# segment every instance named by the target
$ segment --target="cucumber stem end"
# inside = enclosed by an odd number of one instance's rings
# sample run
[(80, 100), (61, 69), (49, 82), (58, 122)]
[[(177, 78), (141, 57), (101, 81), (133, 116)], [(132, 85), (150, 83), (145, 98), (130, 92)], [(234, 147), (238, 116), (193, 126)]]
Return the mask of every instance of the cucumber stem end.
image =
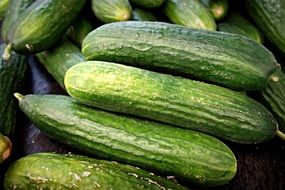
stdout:
[(277, 136), (281, 138), (283, 140), (285, 140), (285, 133), (284, 133), (279, 130), (276, 131)]
[(24, 97), (22, 94), (18, 93), (14, 93), (14, 95), (20, 102)]

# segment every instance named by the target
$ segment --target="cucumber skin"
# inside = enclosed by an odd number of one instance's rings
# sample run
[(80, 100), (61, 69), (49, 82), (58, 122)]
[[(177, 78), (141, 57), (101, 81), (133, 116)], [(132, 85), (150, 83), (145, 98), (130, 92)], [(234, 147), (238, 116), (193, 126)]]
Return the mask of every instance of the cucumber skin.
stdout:
[(10, 0), (1, 0), (0, 5), (0, 19), (1, 21), (4, 17), (7, 10), (9, 6)]
[(158, 7), (163, 4), (163, 2), (166, 0), (130, 0), (130, 2), (144, 8), (153, 8)]
[(133, 8), (132, 15), (132, 19), (136, 21), (157, 21), (157, 17), (151, 12), (147, 10), (136, 8), (134, 10)]
[(101, 21), (105, 23), (117, 22), (129, 20), (131, 19), (132, 9), (132, 8), (128, 0), (110, 0), (106, 1), (98, 0), (92, 0), (92, 9), (96, 17)]
[[(28, 71), (28, 56), (19, 55), (13, 52), (12, 53), (9, 62), (4, 61), (0, 56), (0, 115), (0, 133), (13, 139), (14, 134), (14, 130), (16, 121), (16, 117), (17, 105), (13, 96), (14, 92), (22, 90)], [(0, 44), (0, 55), (2, 55), (6, 44)]]
[(66, 71), (74, 65), (85, 60), (79, 48), (67, 39), (62, 39), (59, 43), (48, 50), (39, 53), (35, 55), (44, 66), (47, 70), (55, 79), (62, 88), (65, 89), (64, 82), (64, 78)]
[(207, 7), (213, 17), (216, 21), (221, 21), (227, 15), (229, 7), (228, 2), (228, 0), (201, 0), (202, 4), (206, 7)]
[(29, 95), (20, 100), (20, 108), (39, 129), (51, 137), (59, 141), (68, 145), (109, 160), (113, 160), (147, 169), (158, 173), (162, 175), (168, 175), (175, 176), (176, 179), (199, 184), (205, 186), (209, 186), (220, 185), (226, 183), (232, 179), (236, 172), (236, 160), (234, 155), (230, 149), (218, 139), (198, 132), (171, 127), (164, 124), (143, 120), (121, 115), (117, 115), (83, 105), (79, 103), (67, 96), (45, 95)]
[(283, 0), (247, 0), (246, 2), (246, 6), (249, 14), (259, 28), (268, 39), (284, 53), (285, 53), (285, 26), (284, 22), (285, 12), (285, 1)]
[(83, 54), (87, 60), (95, 60), (113, 62), (125, 64), (157, 71), (180, 75), (211, 82), (233, 89), (241, 91), (248, 90), (256, 90), (265, 88), (269, 75), (273, 73), (277, 67), (277, 63), (272, 53), (256, 42), (238, 35), (190, 29), (182, 26), (158, 22), (134, 21), (107, 24), (96, 29), (87, 35), (83, 42), (82, 49)]
[(20, 14), (19, 17), (10, 28), (7, 35), (8, 42), (12, 44), (12, 49), (17, 52), (23, 54), (32, 54), (40, 52), (45, 50), (49, 48), (57, 42), (62, 36), (66, 31), (72, 22), (79, 13), (81, 9), (84, 5), (86, 0), (71, 0), (67, 1), (63, 0), (49, 0), (43, 1), (37, 0)]
[(6, 174), (4, 182), (4, 186), (6, 190), (18, 188), (24, 190), (29, 190), (42, 188), (43, 189), (83, 189), (87, 190), (102, 189), (147, 189), (151, 190), (168, 189), (185, 190), (187, 189), (171, 181), (151, 174), (143, 170), (134, 167), (113, 162), (94, 159), (84, 156), (65, 154), (67, 155), (51, 153), (38, 153), (26, 156), (14, 162), (9, 168)]
[(216, 29), (216, 24), (214, 20), (214, 19), (210, 13), (202, 4), (199, 0), (166, 0), (166, 2), (164, 8), (164, 12), (167, 17), (174, 23), (180, 25), (186, 26), (190, 28), (198, 29), (211, 30), (215, 31)]
[(275, 120), (270, 112), (263, 106), (252, 99), (237, 92), (217, 86), (173, 76), (158, 73), (136, 68), (113, 63), (92, 61), (78, 64), (68, 70), (65, 76), (65, 84), (68, 94), (82, 103), (92, 106), (111, 111), (129, 114), (166, 123), (184, 128), (198, 130), (231, 141), (246, 144), (254, 144), (270, 140), (275, 136), (277, 125)]

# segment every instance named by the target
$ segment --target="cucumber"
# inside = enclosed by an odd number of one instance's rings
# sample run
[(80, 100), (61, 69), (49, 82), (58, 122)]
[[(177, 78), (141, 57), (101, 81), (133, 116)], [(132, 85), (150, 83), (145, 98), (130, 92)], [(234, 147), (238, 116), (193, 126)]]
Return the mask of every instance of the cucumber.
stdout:
[[(28, 67), (28, 60), (27, 56), (19, 55), (13, 52), (9, 61), (5, 61), (0, 57), (0, 114), (0, 133), (13, 139), (16, 119), (16, 115), (17, 105), (13, 97), (13, 93), (22, 89), (23, 89), (24, 82), (27, 74)], [(4, 51), (5, 45), (1, 43), (0, 48), (0, 56)]]
[(67, 39), (62, 39), (58, 44), (50, 49), (37, 54), (35, 55), (44, 66), (47, 70), (55, 79), (62, 88), (65, 89), (64, 84), (64, 77), (67, 70), (74, 65), (85, 60), (79, 48)]
[(73, 40), (73, 41), (77, 46), (81, 47), (82, 43), (84, 39), (87, 35), (87, 34), (93, 30), (93, 27), (89, 20), (85, 17), (83, 16), (79, 16), (72, 24), (67, 31), (67, 33), (66, 33), (69, 38)]
[(268, 39), (274, 44), (284, 53), (285, 53), (285, 26), (284, 22), (285, 12), (285, 1), (283, 0), (247, 0), (246, 2), (246, 6), (249, 14), (259, 28)]
[(285, 85), (285, 75), (279, 68), (271, 77), (265, 89), (261, 91), (262, 98), (266, 101), (268, 108), (273, 111), (272, 112), (275, 116), (278, 121), (280, 129), (285, 132), (285, 91), (284, 93)]
[(252, 99), (237, 92), (217, 86), (169, 75), (162, 74), (128, 66), (106, 62), (93, 61), (78, 64), (70, 68), (65, 75), (65, 85), (68, 93), (77, 100), (85, 104), (111, 111), (134, 115), (145, 118), (159, 121), (184, 128), (198, 130), (234, 142), (248, 144), (264, 142), (271, 139), (275, 136), (277, 124), (270, 112), (265, 109), (265, 107)]
[(143, 168), (157, 173), (161, 175), (175, 176), (178, 180), (190, 182), (206, 186), (222, 185), (230, 181), (236, 173), (237, 165), (235, 157), (231, 150), (224, 144), (216, 138), (198, 132), (171, 127), (167, 125), (126, 116), (107, 112), (80, 104), (68, 96), (56, 95), (31, 95), (23, 96), (19, 94), (14, 94), (19, 100), (20, 108), (41, 131), (58, 141), (108, 160), (113, 160)]
[(5, 15), (5, 19), (3, 21), (1, 33), (2, 37), (3, 40), (7, 42), (7, 35), (8, 31), (16, 20), (18, 19), (20, 14), (32, 3), (36, 0), (11, 0), (10, 4), (9, 5), (8, 9)]
[(9, 157), (11, 153), (12, 145), (12, 144), (8, 137), (5, 136), (0, 133), (0, 163), (1, 163)]
[(164, 178), (156, 176), (138, 168), (131, 166), (108, 161), (94, 159), (83, 156), (68, 154), (42, 153), (31, 154), (17, 160), (11, 165), (6, 173), (4, 184), (5, 190), (14, 189), (28, 190), (39, 189), (82, 189), (86, 190), (103, 189), (142, 189), (157, 190), (161, 189), (186, 190), (184, 187)]
[(0, 5), (0, 20), (2, 20), (3, 19), (6, 12), (9, 6), (10, 0), (1, 0)]
[(212, 30), (216, 30), (216, 24), (213, 18), (209, 12), (202, 4), (199, 0), (166, 0), (164, 11), (165, 15), (169, 18), (170, 21), (176, 24), (186, 26), (192, 28), (199, 29)]
[(225, 22), (218, 25), (219, 30), (236, 34), (239, 34), (252, 39), (258, 42), (259, 43), (263, 43), (264, 39), (262, 33), (249, 21), (245, 18), (239, 14), (235, 13), (233, 13), (229, 15)]
[(221, 21), (227, 15), (229, 7), (228, 2), (228, 0), (201, 0), (202, 4), (207, 8), (213, 17), (216, 21)]
[(143, 9), (135, 8), (134, 10), (133, 8), (132, 15), (132, 19), (136, 21), (156, 21), (157, 19), (157, 17), (151, 12), (147, 10)]
[(268, 78), (276, 69), (277, 62), (272, 53), (256, 42), (238, 35), (200, 30), (191, 29), (181, 26), (160, 22), (132, 21), (127, 22), (113, 23), (102, 26), (89, 33), (83, 42), (82, 49), (83, 54), (87, 60), (96, 60), (120, 63), (148, 69), (182, 76), (207, 81), (240, 91), (247, 90), (256, 90), (265, 88)]
[(130, 2), (144, 8), (153, 8), (158, 7), (163, 4), (164, 0), (130, 0)]
[(101, 21), (106, 23), (123, 21), (130, 20), (132, 15), (132, 8), (130, 5), (128, 0), (110, 0), (106, 1), (98, 0), (92, 0), (92, 9), (96, 17)]
[(40, 52), (47, 49), (56, 43), (62, 36), (66, 31), (85, 3), (85, 0), (71, 0), (67, 1), (63, 0), (36, 0), (27, 8), (19, 15), (19, 17), (9, 29), (8, 31), (7, 38), (9, 42), (12, 49), (17, 52), (23, 54), (32, 54)]

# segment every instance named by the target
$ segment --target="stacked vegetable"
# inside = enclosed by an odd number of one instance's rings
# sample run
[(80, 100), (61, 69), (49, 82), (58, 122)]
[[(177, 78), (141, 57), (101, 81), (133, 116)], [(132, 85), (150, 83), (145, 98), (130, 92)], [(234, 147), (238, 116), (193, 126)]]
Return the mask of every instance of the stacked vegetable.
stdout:
[[(98, 159), (74, 155), (65, 155), (53, 153), (38, 153), (21, 158), (13, 163), (7, 171), (4, 183), (4, 189), (187, 189), (177, 183), (212, 187), (226, 184), (233, 179), (237, 171), (237, 161), (234, 154), (226, 144), (230, 141), (242, 144), (254, 144), (268, 141), (277, 136), (285, 140), (285, 121), (285, 76), (273, 54), (262, 44), (266, 38), (284, 53), (285, 36), (284, 31), (285, 1), (281, 0), (246, 1), (246, 6), (252, 20), (260, 27), (261, 31), (246, 16), (236, 12), (227, 13), (231, 10), (227, 1), (223, 0), (154, 0), (93, 0), (89, 3), (82, 0), (46, 0), (12, 0), (0, 3), (0, 13), (6, 11), (2, 26), (2, 37), (6, 44), (1, 46), (0, 89), (1, 112), (0, 131), (0, 162), (8, 157), (11, 151), (11, 142), (7, 138), (14, 139), (16, 116), (15, 96), (18, 100), (20, 108), (25, 114), (40, 130), (53, 139), (94, 156)], [(35, 55), (46, 69), (69, 95), (20, 95), (27, 72), (28, 55)], [(100, 24), (95, 30), (87, 10), (93, 11)], [(255, 99), (239, 91), (258, 92), (263, 100)], [(176, 180), (169, 180), (164, 176), (173, 176)]]

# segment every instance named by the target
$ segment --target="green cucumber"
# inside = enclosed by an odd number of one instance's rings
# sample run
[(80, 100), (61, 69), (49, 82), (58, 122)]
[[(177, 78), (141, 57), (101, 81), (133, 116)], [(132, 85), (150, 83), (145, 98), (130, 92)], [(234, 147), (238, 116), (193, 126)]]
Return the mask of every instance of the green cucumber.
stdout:
[(147, 10), (143, 9), (135, 8), (134, 10), (133, 8), (132, 15), (132, 19), (136, 21), (157, 21), (157, 17), (151, 12)]
[(267, 85), (267, 87), (263, 90), (261, 92), (263, 98), (266, 102), (268, 107), (272, 112), (275, 116), (279, 124), (280, 131), (281, 130), (285, 132), (285, 75), (279, 68), (271, 77)]
[(36, 0), (11, 0), (10, 4), (9, 5), (8, 9), (5, 15), (5, 18), (2, 25), (2, 32), (1, 30), (2, 39), (7, 42), (7, 35), (8, 31), (16, 20), (18, 19), (20, 14), (32, 3)]
[(240, 91), (247, 90), (256, 90), (265, 88), (268, 78), (276, 69), (277, 62), (272, 53), (256, 42), (238, 35), (202, 30), (197, 30), (177, 25), (159, 22), (135, 21), (130, 21), (126, 22), (112, 23), (100, 27), (89, 33), (83, 42), (82, 49), (83, 54), (87, 60), (96, 60), (120, 63), (173, 74), (201, 80), (208, 81)]
[(213, 18), (209, 12), (202, 4), (199, 0), (166, 0), (164, 11), (165, 15), (170, 19), (170, 21), (176, 24), (186, 26), (192, 28), (199, 29), (212, 30), (216, 30), (216, 24)]
[(285, 16), (285, 1), (283, 0), (247, 0), (246, 3), (247, 9), (249, 14), (266, 37), (274, 44), (284, 53), (285, 53), (285, 24), (284, 20)]
[(119, 189), (126, 190), (124, 189), (159, 190), (167, 189), (180, 190), (185, 190), (187, 189), (171, 181), (161, 177), (159, 177), (135, 167), (118, 163), (90, 158), (83, 156), (68, 154), (42, 153), (31, 154), (15, 161), (9, 168), (5, 175), (4, 186), (6, 190), (18, 189), (25, 190), (52, 189), (82, 189), (86, 190), (103, 189)]
[(2, 20), (3, 19), (5, 14), (8, 9), (10, 1), (11, 0), (1, 0), (0, 5), (0, 20)]
[(80, 48), (84, 39), (87, 35), (87, 34), (93, 30), (93, 27), (89, 20), (85, 17), (83, 16), (79, 16), (72, 24), (67, 31), (67, 36), (73, 40)]
[(159, 175), (175, 176), (176, 179), (206, 186), (222, 185), (228, 182), (234, 177), (237, 167), (235, 156), (227, 146), (217, 139), (205, 134), (189, 130), (180, 129), (163, 124), (135, 118), (128, 116), (118, 115), (89, 107), (79, 103), (68, 96), (52, 95), (31, 95), (23, 96), (19, 94), (14, 94), (19, 100), (20, 108), (41, 131), (58, 141), (108, 160), (113, 160), (143, 168), (161, 174)]
[(9, 157), (11, 153), (12, 145), (12, 144), (8, 137), (5, 136), (0, 133), (0, 163), (1, 163)]
[(67, 91), (72, 97), (85, 104), (111, 111), (134, 115), (145, 118), (159, 121), (184, 128), (198, 130), (233, 142), (249, 144), (263, 142), (271, 139), (275, 136), (277, 124), (270, 112), (265, 109), (262, 105), (252, 99), (237, 92), (221, 87), (187, 79), (158, 73), (137, 68), (107, 62), (92, 61), (78, 64), (68, 70), (65, 76), (65, 84)]
[(123, 21), (130, 20), (132, 15), (132, 8), (130, 5), (128, 0), (110, 0), (106, 1), (98, 0), (92, 0), (92, 9), (96, 17), (101, 21), (106, 23)]
[(229, 33), (240, 35), (242, 35), (242, 36), (250, 38), (254, 40), (256, 39), (251, 38), (253, 36), (248, 36), (248, 34), (246, 33), (247, 32), (237, 26), (224, 22), (223, 23), (219, 23), (218, 26), (218, 31)]
[(36, 0), (27, 8), (20, 14), (18, 19), (14, 23), (8, 30), (7, 39), (10, 44), (11, 48), (15, 51), (22, 54), (31, 54), (40, 52), (47, 49), (56, 43), (62, 36), (70, 25), (81, 9), (85, 3), (85, 0), (71, 0), (67, 1), (63, 0), (48, 0), (44, 1), (40, 0)]
[(55, 46), (54, 46), (48, 50), (39, 53), (35, 55), (44, 66), (47, 70), (56, 80), (60, 86), (64, 89), (64, 77), (67, 70), (74, 65), (85, 60), (79, 48), (67, 39), (63, 39)]
[[(4, 60), (0, 57), (0, 113), (0, 133), (11, 138), (14, 136), (14, 131), (16, 119), (16, 114), (17, 106), (13, 97), (13, 93), (22, 89), (23, 89), (24, 82), (27, 74), (28, 66), (28, 56), (19, 55), (13, 52), (9, 61)], [(5, 44), (0, 44), (0, 55), (4, 52)]]
[(163, 4), (163, 2), (166, 0), (130, 0), (130, 2), (144, 8), (153, 8), (158, 7)]
[(228, 2), (228, 0), (201, 0), (202, 4), (207, 8), (215, 20), (219, 21), (223, 19), (227, 15), (229, 7)]

